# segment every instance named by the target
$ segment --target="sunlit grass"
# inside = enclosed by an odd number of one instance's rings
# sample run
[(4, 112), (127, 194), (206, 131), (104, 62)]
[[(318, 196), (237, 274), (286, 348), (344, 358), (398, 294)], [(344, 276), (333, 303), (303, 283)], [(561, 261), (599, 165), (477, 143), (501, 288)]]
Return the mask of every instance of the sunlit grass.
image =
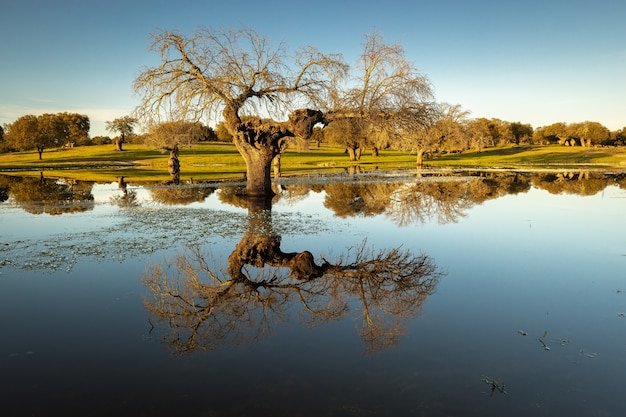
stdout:
[[(160, 182), (169, 180), (168, 167), (169, 152), (139, 144), (125, 144), (123, 152), (115, 151), (113, 145), (87, 146), (64, 150), (46, 150), (41, 161), (36, 151), (5, 154), (0, 154), (0, 172), (36, 176), (43, 172), (45, 176), (70, 178), (103, 182), (113, 181), (123, 175), (128, 181), (143, 182)], [(425, 160), (426, 164), (433, 167), (486, 167), (533, 169), (587, 168), (626, 169), (626, 148), (586, 148), (551, 145), (547, 146), (512, 146), (488, 148), (480, 152), (468, 151)], [(286, 176), (319, 172), (331, 173), (343, 171), (357, 165), (361, 170), (415, 168), (416, 153), (387, 150), (382, 150), (377, 158), (366, 150), (358, 162), (350, 161), (343, 148), (323, 144), (319, 148), (310, 143), (310, 149), (298, 151), (294, 146), (286, 150), (281, 157), (281, 173)], [(180, 146), (181, 175), (183, 180), (191, 178), (198, 180), (242, 179), (246, 169), (244, 162), (234, 145), (226, 143), (203, 143), (190, 146)]]
[(450, 154), (436, 160), (435, 165), (447, 164), (454, 166), (491, 167), (541, 169), (556, 168), (579, 168), (583, 167), (608, 168), (626, 169), (626, 148), (593, 148), (571, 147), (555, 145), (547, 146), (514, 146), (487, 148), (483, 152), (469, 151), (459, 154)]

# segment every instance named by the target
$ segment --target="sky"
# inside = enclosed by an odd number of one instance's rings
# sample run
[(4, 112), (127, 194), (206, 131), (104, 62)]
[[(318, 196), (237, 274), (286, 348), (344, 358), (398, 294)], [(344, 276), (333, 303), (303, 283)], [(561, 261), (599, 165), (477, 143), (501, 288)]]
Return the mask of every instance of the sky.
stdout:
[(587, 121), (600, 122), (612, 131), (626, 127), (626, 2), (613, 0), (411, 0), (331, 0), (305, 2), (270, 0), (180, 0), (174, 1), (150, 0), (9, 0), (0, 5), (0, 124), (10, 123), (23, 115), (64, 112), (86, 114), (91, 120), (91, 136), (111, 135), (105, 128), (105, 122), (131, 113), (140, 101), (133, 91), (133, 82), (142, 69), (159, 65), (159, 55), (148, 51), (152, 34), (166, 29), (188, 34), (199, 27), (220, 28), (248, 27), (278, 43), (284, 42), (292, 49), (311, 44), (326, 53), (341, 53), (349, 64), (353, 64), (361, 52), (365, 35), (378, 31), (387, 42), (402, 45), (408, 59), (430, 80), (437, 101), (461, 105), (474, 118), (484, 117), (531, 124), (535, 128), (558, 122), (573, 123)]

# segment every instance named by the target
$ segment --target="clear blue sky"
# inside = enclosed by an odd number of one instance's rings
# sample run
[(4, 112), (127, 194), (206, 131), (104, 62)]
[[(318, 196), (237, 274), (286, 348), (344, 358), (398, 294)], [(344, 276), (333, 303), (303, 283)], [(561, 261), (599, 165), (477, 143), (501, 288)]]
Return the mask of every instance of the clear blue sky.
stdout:
[(107, 134), (104, 122), (130, 113), (138, 103), (132, 89), (132, 82), (143, 67), (158, 65), (158, 56), (147, 51), (151, 34), (163, 28), (188, 33), (196, 27), (249, 27), (277, 42), (285, 41), (292, 48), (311, 44), (326, 52), (341, 53), (352, 64), (361, 50), (364, 35), (376, 30), (383, 34), (387, 42), (403, 44), (407, 57), (431, 80), (437, 101), (459, 104), (474, 117), (498, 118), (509, 121), (520, 121), (537, 127), (557, 122), (598, 121), (614, 131), (626, 125), (626, 2), (615, 0), (428, 0), (293, 1), (209, 0), (146, 1), (140, 0), (11, 0), (0, 6), (0, 123), (9, 123), (26, 114), (76, 112), (90, 116), (92, 136)]

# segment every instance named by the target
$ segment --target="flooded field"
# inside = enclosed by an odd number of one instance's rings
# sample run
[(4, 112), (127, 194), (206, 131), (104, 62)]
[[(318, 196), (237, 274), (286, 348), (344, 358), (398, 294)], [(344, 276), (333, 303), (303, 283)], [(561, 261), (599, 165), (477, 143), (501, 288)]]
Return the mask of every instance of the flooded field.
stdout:
[(624, 416), (626, 410), (622, 396), (626, 365), (626, 174), (490, 172), (375, 173), (277, 180), (271, 201), (240, 198), (238, 184), (139, 185), (114, 181), (103, 184), (52, 179), (0, 176), (0, 398), (4, 415), (161, 416)]

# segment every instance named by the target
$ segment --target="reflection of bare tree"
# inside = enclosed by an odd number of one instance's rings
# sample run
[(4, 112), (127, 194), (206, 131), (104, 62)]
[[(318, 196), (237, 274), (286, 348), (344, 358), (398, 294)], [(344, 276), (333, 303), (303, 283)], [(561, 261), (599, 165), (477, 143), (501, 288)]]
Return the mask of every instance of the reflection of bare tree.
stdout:
[(443, 182), (439, 181), (421, 181), (416, 183), (409, 184), (397, 190), (392, 197), (392, 203), (387, 209), (388, 216), (401, 226), (424, 223), (431, 219), (437, 219), (438, 224), (443, 224), (451, 222), (456, 222), (459, 218), (464, 216), (464, 211), (474, 205), (473, 201), (469, 198), (466, 182), (454, 181)]
[(210, 255), (195, 247), (174, 258), (171, 263), (153, 265), (141, 279), (152, 292), (152, 298), (146, 301), (146, 307), (167, 329), (164, 339), (176, 353), (184, 354), (199, 350), (211, 350), (230, 343), (245, 343), (253, 341), (266, 334), (274, 323), (286, 320), (293, 307), (300, 306), (300, 317), (307, 325), (317, 325), (342, 317), (356, 305), (360, 306), (363, 322), (360, 333), (368, 350), (373, 351), (396, 344), (403, 332), (405, 322), (418, 314), (426, 298), (433, 293), (442, 273), (430, 257), (396, 248), (376, 251), (364, 243), (350, 250), (332, 262), (323, 259), (317, 263), (310, 251), (284, 252), (280, 249), (281, 238), (272, 231), (270, 202), (249, 200), (249, 223), (247, 231), (229, 257), (226, 269), (216, 266)]

